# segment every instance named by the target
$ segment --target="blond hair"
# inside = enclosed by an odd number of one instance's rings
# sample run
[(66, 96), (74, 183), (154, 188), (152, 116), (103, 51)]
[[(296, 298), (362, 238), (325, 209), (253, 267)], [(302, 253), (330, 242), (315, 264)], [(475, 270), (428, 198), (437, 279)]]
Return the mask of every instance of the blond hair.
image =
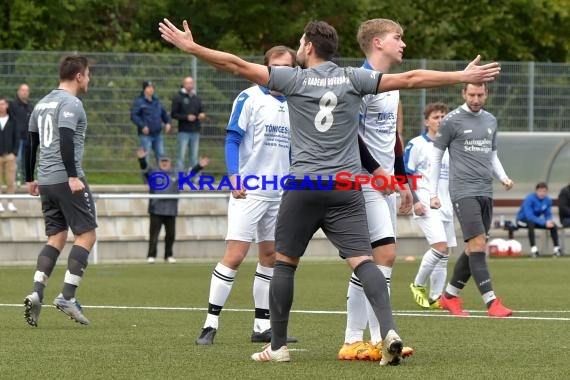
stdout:
[(395, 32), (403, 35), (403, 29), (401, 25), (393, 20), (377, 18), (365, 21), (360, 24), (357, 34), (357, 40), (363, 52), (367, 53), (371, 50), (372, 44), (372, 40), (376, 37), (382, 37), (389, 33)]

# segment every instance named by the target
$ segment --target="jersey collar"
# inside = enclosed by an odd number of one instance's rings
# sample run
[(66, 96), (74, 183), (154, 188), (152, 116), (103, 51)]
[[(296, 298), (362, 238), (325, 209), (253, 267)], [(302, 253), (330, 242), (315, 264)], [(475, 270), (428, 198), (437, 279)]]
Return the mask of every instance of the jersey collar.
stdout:
[(264, 94), (273, 96), (273, 97), (281, 102), (282, 102), (286, 101), (286, 97), (284, 95), (280, 95), (276, 96), (272, 94), (271, 93), (266, 87), (259, 85), (258, 86), (259, 88)]
[(369, 70), (374, 70), (374, 69), (369, 63), (366, 59), (361, 67)]
[(483, 110), (482, 107), (480, 111), (476, 112), (471, 111), (465, 102), (461, 107), (464, 110), (469, 113), (473, 115), (478, 115), (482, 114)]
[(422, 132), (421, 136), (428, 142), (432, 142), (434, 140), (431, 140), (431, 139), (427, 134), (426, 132)]

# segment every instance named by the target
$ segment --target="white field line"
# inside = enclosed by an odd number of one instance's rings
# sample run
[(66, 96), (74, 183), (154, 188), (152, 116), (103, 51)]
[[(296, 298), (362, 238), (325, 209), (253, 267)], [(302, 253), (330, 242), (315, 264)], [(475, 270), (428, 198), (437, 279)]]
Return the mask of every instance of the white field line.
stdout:
[[(198, 311), (202, 312), (207, 311), (207, 308), (185, 307), (171, 307), (149, 306), (127, 306), (105, 305), (82, 305), (83, 308), (90, 309), (138, 310), (151, 310), (174, 311)], [(526, 316), (521, 316), (518, 314), (570, 314), (570, 310), (515, 310), (513, 315), (507, 319), (528, 320), (541, 320), (564, 321), (570, 321), (570, 317), (548, 317)], [(435, 317), (456, 318), (444, 311), (436, 311), (432, 310), (428, 311), (408, 310), (395, 310), (394, 315), (398, 316), (421, 317)], [(291, 313), (329, 315), (342, 315), (347, 313), (344, 311), (308, 310), (292, 310)], [(485, 315), (486, 311), (476, 310), (465, 310), (470, 313), (479, 314), (481, 315), (471, 315), (461, 318), (490, 318)], [(240, 309), (224, 308), (224, 312), (254, 312), (250, 309)], [(0, 307), (22, 307), (22, 304), (0, 304)], [(46, 305), (43, 307), (54, 307), (51, 305)]]

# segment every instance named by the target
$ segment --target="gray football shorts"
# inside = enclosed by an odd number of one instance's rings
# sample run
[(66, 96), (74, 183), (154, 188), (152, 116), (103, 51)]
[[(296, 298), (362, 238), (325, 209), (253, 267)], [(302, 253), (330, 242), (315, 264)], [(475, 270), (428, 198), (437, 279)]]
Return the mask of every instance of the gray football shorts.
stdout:
[(479, 235), (483, 234), (487, 236), (491, 225), (493, 207), (492, 204), (492, 198), (481, 196), (474, 196), (460, 199), (452, 202), (454, 210), (460, 224), (463, 236), (465, 242)]
[(41, 185), (39, 188), (45, 224), (45, 231), (47, 236), (51, 236), (70, 228), (75, 236), (93, 230), (97, 227), (95, 205), (89, 187), (84, 178), (80, 179), (85, 185), (85, 190), (80, 194), (72, 194), (68, 182), (64, 183), (49, 185)]
[(292, 257), (302, 257), (309, 242), (316, 231), (321, 228), (329, 240), (339, 250), (339, 254), (342, 258), (372, 255), (368, 229), (364, 198), (360, 190), (338, 190), (286, 190), (283, 194), (278, 214), (275, 235), (276, 252)]

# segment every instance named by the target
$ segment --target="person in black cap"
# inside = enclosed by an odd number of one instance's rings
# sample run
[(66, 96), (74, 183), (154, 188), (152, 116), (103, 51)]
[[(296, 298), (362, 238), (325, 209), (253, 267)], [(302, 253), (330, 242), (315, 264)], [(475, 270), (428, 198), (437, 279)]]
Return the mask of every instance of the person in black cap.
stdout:
[[(178, 198), (149, 198), (148, 212), (150, 216), (149, 235), (149, 243), (147, 257), (147, 262), (153, 264), (156, 260), (159, 234), (163, 225), (165, 228), (165, 244), (164, 261), (170, 263), (175, 263), (176, 259), (173, 256), (173, 245), (175, 240), (176, 222), (176, 217), (178, 213)], [(167, 176), (169, 181), (165, 189), (158, 190), (149, 185), (149, 190), (151, 194), (179, 194), (178, 172), (173, 167), (170, 157), (164, 155), (159, 158), (158, 167), (149, 166), (146, 159), (147, 153), (141, 146), (136, 153), (139, 160), (139, 164), (146, 181), (153, 173), (160, 172)], [(192, 173), (197, 173), (209, 164), (209, 157), (201, 157), (198, 164), (193, 167), (190, 171)]]
[(166, 134), (171, 131), (171, 120), (169, 115), (157, 96), (155, 94), (154, 83), (145, 80), (142, 84), (142, 90), (140, 94), (134, 101), (131, 110), (131, 120), (136, 125), (141, 146), (147, 154), (151, 149), (154, 151), (156, 162), (158, 163), (159, 158), (164, 155), (164, 146), (162, 133), (163, 127)]

